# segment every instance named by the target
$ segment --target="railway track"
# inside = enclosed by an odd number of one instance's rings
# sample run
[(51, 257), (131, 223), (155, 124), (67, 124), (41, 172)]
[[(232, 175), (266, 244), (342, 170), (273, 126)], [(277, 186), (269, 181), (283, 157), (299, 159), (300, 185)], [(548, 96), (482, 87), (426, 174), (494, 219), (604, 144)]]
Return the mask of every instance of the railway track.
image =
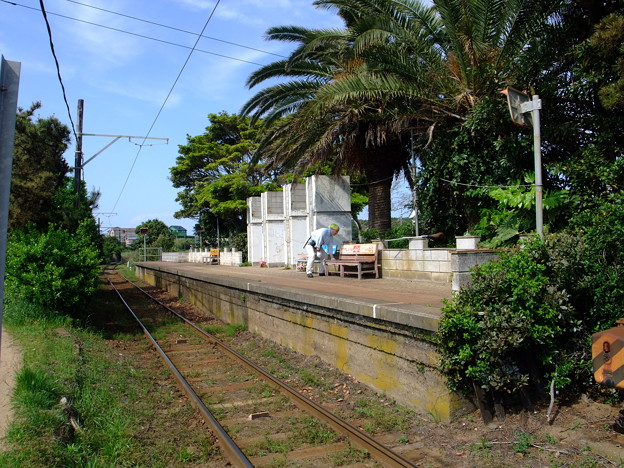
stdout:
[[(239, 467), (262, 466), (332, 466), (331, 457), (337, 453), (356, 449), (370, 457), (360, 456), (356, 466), (410, 467), (416, 465), (317, 403), (305, 397), (298, 391), (239, 353), (195, 323), (161, 302), (144, 289), (109, 269), (106, 276), (119, 297), (170, 369), (179, 386), (187, 395), (217, 439), (223, 455), (231, 465)], [(131, 284), (133, 288), (123, 287), (119, 286)], [(148, 297), (150, 306), (144, 306)]]

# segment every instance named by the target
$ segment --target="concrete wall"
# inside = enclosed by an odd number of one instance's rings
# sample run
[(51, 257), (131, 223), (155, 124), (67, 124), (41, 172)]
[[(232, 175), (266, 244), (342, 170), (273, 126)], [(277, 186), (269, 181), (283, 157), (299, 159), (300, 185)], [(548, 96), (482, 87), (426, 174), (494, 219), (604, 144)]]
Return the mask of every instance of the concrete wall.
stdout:
[(470, 269), (477, 265), (497, 259), (500, 253), (494, 250), (482, 249), (481, 250), (467, 251), (457, 251), (451, 253), (451, 267), (453, 272), (452, 281), (452, 291), (458, 291), (464, 286), (468, 284), (470, 280)]
[(382, 278), (429, 281), (448, 283), (452, 282), (451, 255), (451, 249), (437, 249), (416, 250), (408, 249), (386, 249), (381, 252)]
[(473, 409), (470, 403), (448, 390), (443, 376), (438, 369), (439, 358), (432, 339), (438, 325), (438, 315), (402, 311), (392, 304), (384, 305), (349, 300), (338, 303), (335, 295), (325, 295), (275, 286), (271, 287), (241, 279), (194, 273), (194, 277), (179, 275), (175, 268), (151, 267), (145, 263), (137, 265), (137, 275), (149, 283), (188, 301), (228, 323), (244, 324), (254, 333), (307, 355), (316, 355), (326, 362), (348, 373), (373, 389), (386, 394), (400, 403), (413, 407), (443, 420), (447, 420)]
[(341, 227), (340, 233), (335, 238), (337, 246), (352, 239), (351, 225), (349, 177), (312, 176), (306, 179), (305, 184), (290, 184), (285, 186), (281, 192), (265, 192), (259, 197), (252, 197), (247, 200), (248, 209), (247, 222), (249, 261), (256, 264), (262, 260), (272, 267), (287, 266), (295, 269), (298, 259), (305, 255), (304, 244), (313, 230), (336, 223)]

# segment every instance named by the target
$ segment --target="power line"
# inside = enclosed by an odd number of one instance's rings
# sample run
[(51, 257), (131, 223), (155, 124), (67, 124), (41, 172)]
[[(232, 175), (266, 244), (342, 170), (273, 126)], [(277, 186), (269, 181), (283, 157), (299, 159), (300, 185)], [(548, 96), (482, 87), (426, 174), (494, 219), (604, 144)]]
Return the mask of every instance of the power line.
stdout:
[[(47, 14), (60, 17), (87, 24), (110, 30), (150, 40), (187, 49), (207, 54), (241, 62), (259, 66), (265, 66), (262, 64), (222, 54), (220, 54), (172, 42), (136, 33), (121, 29), (108, 26), (57, 13), (47, 12)], [(0, 0), (1, 2), (15, 6), (17, 6), (37, 11), (39, 9), (7, 0)], [(198, 39), (205, 36), (198, 35)]]
[[(171, 26), (160, 23), (121, 13), (80, 2), (73, 0), (66, 0), (79, 5), (98, 10), (146, 23), (196, 36), (199, 36), (194, 32)], [(267, 51), (252, 47), (240, 44), (209, 36), (199, 35), (200, 37), (228, 44), (247, 49), (252, 50), (279, 57), (288, 58), (285, 56)]]
[[(144, 143), (149, 136), (165, 106), (190, 59), (196, 47), (200, 40), (202, 35), (206, 29), (220, 3), (221, 0), (217, 0), (217, 1), (204, 26), (201, 32), (197, 38), (192, 49), (189, 53), (165, 99), (149, 129), (143, 142)], [(137, 160), (144, 145), (140, 145), (132, 165), (118, 197), (113, 207), (112, 211), (114, 211), (124, 191)]]
[(48, 34), (51, 51), (56, 65), (57, 74), (62, 90), (63, 97), (66, 105), (69, 118), (74, 136), (77, 140), (77, 137), (75, 127), (72, 117), (67, 97), (65, 88), (61, 74), (60, 67), (54, 46), (51, 29), (47, 16), (43, 0), (39, 0), (40, 5), (42, 14), (45, 21), (46, 26)]

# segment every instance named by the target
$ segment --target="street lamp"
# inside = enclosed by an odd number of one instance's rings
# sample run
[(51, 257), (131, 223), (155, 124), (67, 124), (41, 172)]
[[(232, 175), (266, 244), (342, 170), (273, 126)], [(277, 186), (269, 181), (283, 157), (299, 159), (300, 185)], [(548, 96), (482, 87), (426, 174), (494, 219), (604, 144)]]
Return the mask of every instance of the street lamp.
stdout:
[(146, 237), (149, 230), (147, 227), (140, 227), (139, 230), (141, 235), (143, 235), (144, 242), (143, 253), (143, 260), (145, 263), (146, 259)]

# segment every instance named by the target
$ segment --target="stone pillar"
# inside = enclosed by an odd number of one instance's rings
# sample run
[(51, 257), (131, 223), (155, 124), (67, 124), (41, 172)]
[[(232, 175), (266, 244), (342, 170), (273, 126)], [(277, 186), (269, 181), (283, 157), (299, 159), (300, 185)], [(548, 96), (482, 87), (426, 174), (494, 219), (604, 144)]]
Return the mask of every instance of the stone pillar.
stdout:
[(472, 250), (477, 249), (479, 240), (480, 240), (480, 236), (468, 235), (463, 236), (456, 236), (456, 246), (457, 250)]
[(263, 223), (263, 258), (268, 266), (286, 266), (286, 261), (284, 203), (283, 194), (280, 192), (265, 192), (261, 194)]
[(412, 250), (425, 250), (429, 249), (429, 239), (425, 237), (411, 237), (413, 238), (409, 238), (409, 249)]
[(289, 184), (284, 186), (285, 228), (285, 236), (287, 263), (290, 267), (296, 267), (297, 259), (305, 255), (305, 250), (303, 246), (308, 237), (307, 226), (307, 219), (308, 215), (306, 201), (306, 184)]
[(264, 243), (263, 236), (263, 220), (261, 204), (261, 197), (251, 197), (247, 199), (247, 225), (248, 247), (248, 259), (252, 264), (256, 264), (261, 260), (263, 260), (263, 247)]

